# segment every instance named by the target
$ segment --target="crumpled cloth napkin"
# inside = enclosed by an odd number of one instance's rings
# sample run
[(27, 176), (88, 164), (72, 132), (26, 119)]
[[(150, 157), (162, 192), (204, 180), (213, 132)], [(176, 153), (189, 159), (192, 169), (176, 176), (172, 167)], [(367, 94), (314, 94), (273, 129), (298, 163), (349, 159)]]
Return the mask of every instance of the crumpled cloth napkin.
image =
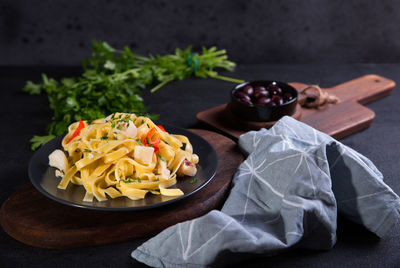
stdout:
[(141, 262), (153, 267), (188, 267), (221, 266), (248, 258), (257, 254), (272, 255), (295, 246), (310, 249), (331, 249), (336, 241), (337, 216), (338, 212), (353, 221), (364, 226), (372, 232), (381, 237), (396, 223), (400, 216), (400, 199), (383, 181), (383, 176), (369, 159), (321, 132), (290, 117), (283, 117), (269, 130), (251, 131), (240, 136), (239, 143), (240, 149), (247, 155), (247, 159), (240, 165), (233, 179), (233, 188), (221, 211), (214, 210), (201, 217), (171, 226), (133, 251), (131, 256)]

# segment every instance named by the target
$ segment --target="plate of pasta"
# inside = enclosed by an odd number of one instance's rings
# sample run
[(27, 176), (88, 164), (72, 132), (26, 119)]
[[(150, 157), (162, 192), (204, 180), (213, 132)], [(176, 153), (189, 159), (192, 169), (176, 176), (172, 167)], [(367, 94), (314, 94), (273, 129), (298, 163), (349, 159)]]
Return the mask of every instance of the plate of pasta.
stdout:
[(218, 157), (216, 151), (208, 142), (198, 135), (187, 130), (171, 126), (163, 126), (155, 124), (152, 120), (146, 117), (127, 113), (116, 113), (104, 118), (98, 119), (91, 122), (81, 120), (70, 125), (66, 135), (58, 136), (41, 147), (33, 156), (29, 165), (29, 176), (33, 185), (43, 194), (52, 199), (67, 205), (83, 208), (98, 210), (140, 210), (163, 206), (190, 196), (201, 189), (215, 176), (218, 166)]

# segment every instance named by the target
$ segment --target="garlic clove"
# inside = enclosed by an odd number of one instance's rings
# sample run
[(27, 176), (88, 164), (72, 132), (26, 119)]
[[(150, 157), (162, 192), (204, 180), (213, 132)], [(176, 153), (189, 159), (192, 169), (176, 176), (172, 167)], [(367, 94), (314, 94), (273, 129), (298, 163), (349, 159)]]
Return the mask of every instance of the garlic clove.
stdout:
[(49, 165), (56, 168), (61, 172), (65, 172), (64, 173), (68, 170), (68, 161), (66, 156), (62, 150), (56, 149), (49, 155)]

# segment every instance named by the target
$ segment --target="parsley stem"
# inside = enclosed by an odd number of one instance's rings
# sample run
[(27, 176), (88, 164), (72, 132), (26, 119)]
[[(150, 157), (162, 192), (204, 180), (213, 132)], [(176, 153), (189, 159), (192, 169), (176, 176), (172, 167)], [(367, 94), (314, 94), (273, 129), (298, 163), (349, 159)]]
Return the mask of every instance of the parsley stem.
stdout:
[(209, 72), (208, 75), (213, 78), (216, 79), (218, 79), (226, 81), (240, 84), (245, 82), (245, 80), (237, 79), (225, 76), (220, 75), (216, 75)]
[(158, 89), (162, 87), (166, 84), (174, 80), (175, 79), (171, 77), (167, 79), (154, 87), (149, 91), (152, 93), (153, 93), (158, 90)]

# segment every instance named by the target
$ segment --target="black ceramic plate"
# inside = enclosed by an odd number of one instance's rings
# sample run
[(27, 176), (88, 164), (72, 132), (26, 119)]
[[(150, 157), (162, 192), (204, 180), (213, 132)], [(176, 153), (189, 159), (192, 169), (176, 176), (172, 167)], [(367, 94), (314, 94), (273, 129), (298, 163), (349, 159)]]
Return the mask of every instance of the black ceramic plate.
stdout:
[(166, 130), (172, 134), (178, 134), (185, 135), (192, 144), (194, 153), (198, 155), (200, 160), (197, 166), (196, 182), (190, 183), (193, 177), (177, 178), (177, 184), (169, 188), (179, 188), (184, 192), (184, 196), (172, 197), (164, 196), (148, 193), (144, 199), (135, 201), (125, 197), (118, 198), (100, 202), (96, 200), (92, 202), (86, 202), (82, 201), (85, 194), (84, 187), (70, 183), (65, 191), (57, 188), (57, 186), (62, 179), (55, 177), (55, 168), (48, 167), (48, 155), (56, 149), (62, 149), (61, 144), (63, 136), (59, 136), (42, 146), (33, 156), (29, 164), (29, 176), (32, 183), (42, 194), (58, 202), (68, 205), (87, 209), (115, 211), (130, 210), (140, 210), (153, 208), (163, 206), (185, 198), (193, 194), (202, 188), (215, 176), (218, 165), (218, 157), (216, 151), (208, 142), (198, 135), (184, 129), (170, 126), (165, 126)]

